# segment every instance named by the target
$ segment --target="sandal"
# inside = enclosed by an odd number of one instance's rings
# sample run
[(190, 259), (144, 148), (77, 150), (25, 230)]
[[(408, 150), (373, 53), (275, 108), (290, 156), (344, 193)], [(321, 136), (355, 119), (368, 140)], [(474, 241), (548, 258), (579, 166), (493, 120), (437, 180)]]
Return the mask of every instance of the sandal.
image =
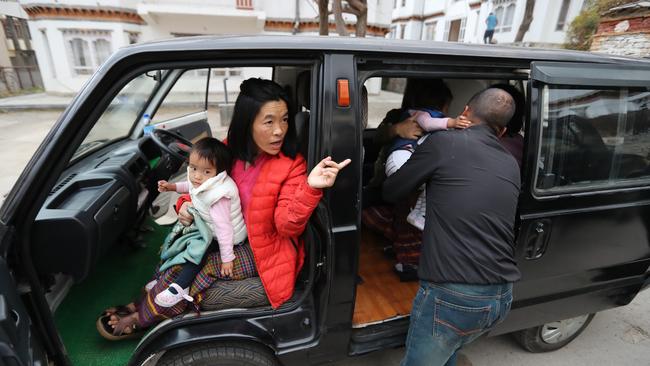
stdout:
[[(99, 317), (96, 322), (96, 326), (99, 333), (102, 337), (108, 340), (114, 341), (132, 338), (140, 336), (144, 333), (145, 329), (139, 327), (134, 323), (129, 325), (117, 323), (114, 328), (108, 323), (110, 319), (111, 315), (105, 315)], [(129, 327), (132, 331), (128, 333), (123, 332)], [(126, 318), (120, 318), (120, 322), (124, 319)]]

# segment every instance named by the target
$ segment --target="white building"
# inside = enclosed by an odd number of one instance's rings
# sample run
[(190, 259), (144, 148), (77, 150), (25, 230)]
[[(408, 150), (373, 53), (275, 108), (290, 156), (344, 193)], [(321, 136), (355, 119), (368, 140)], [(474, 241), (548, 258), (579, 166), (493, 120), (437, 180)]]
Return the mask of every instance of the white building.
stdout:
[[(444, 41), (452, 41), (472, 43), (482, 43), (486, 27), (485, 20), (490, 12), (494, 12), (499, 22), (495, 31), (493, 39), (500, 44), (512, 44), (524, 17), (527, 0), (393, 0), (392, 24), (389, 37), (393, 38)], [(537, 0), (533, 13), (533, 20), (523, 39), (523, 45), (546, 47), (560, 47), (565, 41), (565, 32), (569, 24), (581, 11), (584, 0)]]
[[(29, 17), (29, 26), (45, 87), (48, 92), (76, 93), (87, 79), (108, 56), (118, 48), (134, 43), (188, 35), (211, 35), (279, 33), (294, 34), (318, 34), (318, 5), (316, 0), (140, 0), (18, 0)], [(368, 36), (384, 37), (389, 30), (392, 9), (390, 0), (368, 0)], [(353, 35), (354, 16), (345, 14), (344, 18), (348, 24), (348, 28)], [(335, 33), (333, 18), (330, 19), (330, 33)]]

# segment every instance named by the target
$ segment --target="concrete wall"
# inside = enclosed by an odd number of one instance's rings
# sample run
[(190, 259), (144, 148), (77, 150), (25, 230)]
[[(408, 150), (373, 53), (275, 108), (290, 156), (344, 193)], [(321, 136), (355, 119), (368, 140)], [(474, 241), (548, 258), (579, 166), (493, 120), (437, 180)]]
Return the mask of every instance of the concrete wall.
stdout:
[(641, 57), (650, 57), (650, 34), (646, 33), (637, 33), (635, 34), (624, 34), (604, 36), (596, 36), (593, 41), (591, 51), (595, 52), (604, 53), (615, 55)]

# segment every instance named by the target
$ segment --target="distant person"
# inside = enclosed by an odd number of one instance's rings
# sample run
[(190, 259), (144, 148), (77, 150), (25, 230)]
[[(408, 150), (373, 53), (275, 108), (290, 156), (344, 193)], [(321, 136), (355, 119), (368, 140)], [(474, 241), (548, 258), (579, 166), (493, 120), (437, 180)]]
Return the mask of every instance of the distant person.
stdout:
[(498, 23), (498, 20), (496, 16), (493, 12), (490, 12), (485, 22), (486, 22), (486, 30), (484, 34), (484, 43), (487, 44), (491, 44), (495, 29)]
[(501, 146), (498, 136), (503, 133), (515, 110), (515, 101), (505, 90), (490, 88), (478, 93), (470, 99), (462, 114), (475, 124), (463, 130), (443, 130), (432, 133), (415, 151), (408, 161), (395, 173), (385, 180), (382, 191), (384, 200), (397, 203), (426, 183), (426, 221), (418, 270), (420, 286), (413, 303), (403, 366), (424, 365), (455, 365), (457, 351), (504, 319), (511, 308), (513, 283), (521, 277), (514, 258), (514, 225), (520, 186), (520, 172), (515, 158)]

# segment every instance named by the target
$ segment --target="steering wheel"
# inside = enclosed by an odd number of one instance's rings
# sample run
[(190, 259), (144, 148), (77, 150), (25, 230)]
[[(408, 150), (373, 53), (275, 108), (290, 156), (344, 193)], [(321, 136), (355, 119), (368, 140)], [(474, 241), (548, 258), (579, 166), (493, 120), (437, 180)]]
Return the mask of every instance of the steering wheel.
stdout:
[(150, 135), (153, 141), (165, 152), (182, 163), (186, 161), (189, 157), (192, 145), (192, 142), (176, 133), (162, 129), (153, 129)]

